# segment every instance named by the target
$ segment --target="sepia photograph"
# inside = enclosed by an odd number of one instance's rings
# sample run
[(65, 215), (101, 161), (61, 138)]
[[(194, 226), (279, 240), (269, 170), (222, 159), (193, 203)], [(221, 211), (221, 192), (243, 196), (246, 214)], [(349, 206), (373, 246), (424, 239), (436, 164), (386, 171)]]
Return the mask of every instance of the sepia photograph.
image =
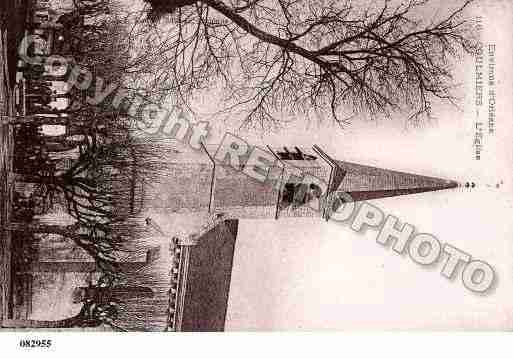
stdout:
[(80, 333), (87, 338), (97, 332), (229, 332), (478, 331), (509, 332), (513, 330), (513, 4), (508, 0), (0, 0), (0, 337), (16, 333), (18, 350), (34, 346), (44, 351), (53, 345), (46, 333)]

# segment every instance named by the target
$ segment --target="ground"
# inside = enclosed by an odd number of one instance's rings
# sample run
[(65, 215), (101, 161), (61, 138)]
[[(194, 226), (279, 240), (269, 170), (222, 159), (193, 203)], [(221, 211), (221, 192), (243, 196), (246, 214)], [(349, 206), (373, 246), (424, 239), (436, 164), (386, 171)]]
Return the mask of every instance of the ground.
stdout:
[[(16, 73), (17, 47), (24, 34), (26, 0), (2, 0), (0, 4), (0, 116), (14, 115), (14, 104), (13, 91)], [(0, 319), (4, 318), (9, 311), (10, 283), (11, 238), (9, 233), (6, 229), (9, 224), (13, 185), (11, 176), (13, 143), (12, 129), (1, 121), (0, 126), (0, 290)]]

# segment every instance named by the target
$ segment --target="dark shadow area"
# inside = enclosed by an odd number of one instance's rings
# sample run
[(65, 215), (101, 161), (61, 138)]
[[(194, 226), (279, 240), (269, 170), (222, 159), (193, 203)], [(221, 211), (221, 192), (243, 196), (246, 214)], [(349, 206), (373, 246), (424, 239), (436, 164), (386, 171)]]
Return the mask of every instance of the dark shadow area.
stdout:
[(6, 43), (7, 61), (9, 72), (9, 87), (13, 88), (16, 78), (17, 50), (25, 32), (26, 19), (28, 14), (28, 0), (2, 0), (0, 3), (0, 28), (5, 37)]

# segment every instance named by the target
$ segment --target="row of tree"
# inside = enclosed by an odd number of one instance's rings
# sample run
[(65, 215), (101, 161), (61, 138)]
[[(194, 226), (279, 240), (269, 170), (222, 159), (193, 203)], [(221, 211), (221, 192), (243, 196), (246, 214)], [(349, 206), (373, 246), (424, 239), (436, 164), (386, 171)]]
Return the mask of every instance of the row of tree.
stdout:
[[(24, 65), (23, 70), (28, 85), (26, 91), (29, 113), (12, 121), (15, 128), (14, 168), (17, 181), (33, 185), (33, 191), (27, 196), (21, 193), (15, 194), (13, 231), (18, 232), (20, 238), (30, 238), (35, 242), (39, 236), (56, 236), (65, 238), (84, 250), (96, 261), (98, 271), (102, 273), (99, 281), (90, 284), (84, 295), (82, 310), (74, 317), (52, 323), (31, 321), (19, 325), (53, 327), (96, 326), (106, 323), (116, 329), (131, 328), (128, 321), (121, 327), (113, 322), (118, 313), (114, 292), (119, 292), (118, 279), (123, 276), (120, 258), (126, 257), (130, 249), (127, 243), (141, 235), (147, 235), (147, 229), (139, 216), (143, 184), (165, 174), (165, 149), (155, 140), (133, 136), (133, 129), (139, 115), (130, 116), (126, 107), (114, 108), (106, 101), (99, 105), (92, 105), (85, 100), (95, 88), (94, 82), (91, 90), (70, 89), (62, 96), (68, 103), (65, 108), (58, 109), (42, 99), (50, 84), (65, 83), (71, 71), (56, 76), (34, 65)], [(131, 82), (130, 63), (141, 59), (130, 58), (130, 48), (127, 43), (128, 31), (124, 16), (114, 4), (106, 0), (77, 0), (73, 11), (60, 16), (59, 21), (64, 27), (65, 40), (73, 44), (60, 54), (73, 59), (73, 63), (92, 71), (95, 78), (101, 78), (108, 83), (116, 82), (122, 87)], [(67, 214), (72, 220), (65, 223), (48, 223), (37, 219), (53, 210), (57, 206), (63, 206)], [(51, 135), (42, 130), (45, 125), (59, 125), (65, 128), (65, 134)]]

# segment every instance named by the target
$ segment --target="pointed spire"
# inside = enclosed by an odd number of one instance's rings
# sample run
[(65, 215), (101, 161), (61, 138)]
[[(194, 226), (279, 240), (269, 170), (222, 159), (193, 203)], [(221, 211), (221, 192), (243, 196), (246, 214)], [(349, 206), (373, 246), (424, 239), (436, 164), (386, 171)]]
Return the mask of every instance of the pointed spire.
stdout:
[(343, 161), (336, 161), (337, 164), (346, 174), (344, 178), (338, 187), (337, 190), (350, 194), (354, 201), (358, 201), (396, 196), (455, 188), (459, 186), (458, 182), (438, 178), (419, 175), (395, 171), (374, 167), (356, 164)]
[(454, 181), (384, 169), (336, 160), (331, 157), (318, 146), (314, 144), (313, 148), (322, 158), (330, 164), (333, 168), (329, 192), (342, 191), (350, 194), (354, 201), (359, 201), (389, 197), (454, 188), (458, 187), (459, 183)]

